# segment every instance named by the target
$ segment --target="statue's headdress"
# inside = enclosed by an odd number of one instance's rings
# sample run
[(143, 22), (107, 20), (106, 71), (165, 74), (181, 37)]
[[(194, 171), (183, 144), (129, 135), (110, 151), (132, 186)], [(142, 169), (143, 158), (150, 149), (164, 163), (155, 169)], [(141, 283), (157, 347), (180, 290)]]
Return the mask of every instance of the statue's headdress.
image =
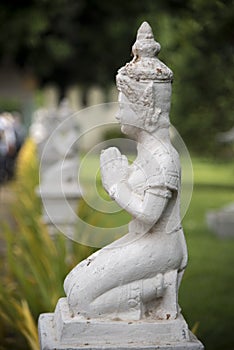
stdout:
[(146, 22), (143, 22), (138, 31), (136, 41), (132, 48), (132, 52), (134, 56), (132, 60), (119, 70), (116, 78), (118, 90), (122, 91), (127, 97), (132, 104), (133, 109), (137, 112), (137, 108), (141, 105), (142, 107), (146, 107), (146, 119), (152, 120), (152, 124), (156, 122), (160, 114), (160, 108), (157, 108), (157, 102), (155, 99), (155, 90), (163, 88), (162, 83), (171, 83), (173, 79), (173, 73), (164, 63), (159, 60), (157, 56), (161, 48), (159, 43), (155, 41), (150, 25)]

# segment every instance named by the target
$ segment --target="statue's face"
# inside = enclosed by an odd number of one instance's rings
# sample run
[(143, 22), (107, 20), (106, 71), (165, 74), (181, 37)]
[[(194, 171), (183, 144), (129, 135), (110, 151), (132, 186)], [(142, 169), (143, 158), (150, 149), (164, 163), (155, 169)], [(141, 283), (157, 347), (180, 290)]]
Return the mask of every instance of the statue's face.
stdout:
[(125, 95), (121, 92), (120, 91), (118, 100), (119, 102), (119, 109), (117, 113), (116, 118), (120, 123), (121, 125), (121, 131), (129, 136), (133, 138), (135, 138), (141, 129), (142, 128), (139, 122), (139, 119), (136, 114), (131, 107), (131, 103)]

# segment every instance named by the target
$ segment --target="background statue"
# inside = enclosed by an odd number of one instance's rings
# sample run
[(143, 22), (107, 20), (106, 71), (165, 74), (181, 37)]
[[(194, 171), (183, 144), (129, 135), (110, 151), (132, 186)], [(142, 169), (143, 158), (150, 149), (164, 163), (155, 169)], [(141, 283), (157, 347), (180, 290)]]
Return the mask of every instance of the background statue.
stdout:
[(133, 47), (134, 59), (120, 69), (117, 75), (117, 85), (119, 92), (119, 100), (120, 108), (117, 117), (121, 125), (121, 131), (137, 141), (137, 156), (134, 162), (130, 165), (126, 157), (120, 153), (114, 146), (103, 151), (101, 155), (101, 170), (103, 186), (109, 194), (118, 204), (132, 215), (132, 220), (129, 224), (129, 233), (118, 240), (100, 250), (76, 266), (67, 277), (64, 284), (70, 310), (74, 316), (79, 315), (89, 318), (102, 318), (126, 320), (155, 319), (176, 319), (179, 313), (178, 300), (178, 290), (183, 273), (187, 263), (187, 250), (180, 218), (180, 163), (178, 154), (171, 144), (169, 134), (169, 117), (171, 94), (172, 71), (156, 57), (161, 47), (154, 39), (151, 28), (145, 21), (138, 31), (136, 42)]

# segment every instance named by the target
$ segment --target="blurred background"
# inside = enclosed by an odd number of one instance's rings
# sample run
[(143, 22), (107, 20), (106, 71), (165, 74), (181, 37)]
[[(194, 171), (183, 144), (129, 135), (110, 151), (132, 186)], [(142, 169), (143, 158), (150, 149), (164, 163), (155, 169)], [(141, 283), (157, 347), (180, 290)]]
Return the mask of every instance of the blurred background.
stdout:
[(57, 88), (60, 100), (66, 95), (71, 87), (80, 86), (83, 107), (87, 104), (87, 92), (93, 86), (100, 86), (105, 92), (108, 101), (108, 91), (114, 83), (116, 71), (129, 60), (137, 29), (143, 20), (147, 20), (151, 25), (156, 38), (162, 45), (160, 57), (174, 71), (173, 102), (171, 116), (172, 123), (179, 131), (190, 150), (214, 155), (221, 152), (216, 133), (233, 128), (233, 90), (234, 72), (233, 68), (234, 14), (232, 0), (190, 0), (186, 1), (178, 0), (147, 0), (142, 2), (79, 0), (6, 1), (2, 0), (0, 6), (1, 31), (0, 36), (1, 81), (0, 92), (0, 109), (4, 111), (10, 109), (21, 113), (25, 125), (29, 125), (33, 109), (37, 107), (41, 89), (52, 84)]
[[(66, 97), (75, 111), (93, 104), (116, 101), (115, 76), (118, 69), (131, 59), (131, 47), (135, 40), (136, 32), (142, 21), (148, 21), (152, 27), (156, 40), (160, 42), (162, 48), (159, 56), (174, 72), (171, 121), (182, 137), (191, 155), (194, 168), (194, 193), (190, 208), (183, 222), (190, 254), (190, 262), (181, 287), (180, 302), (190, 327), (210, 350), (221, 349), (230, 350), (234, 347), (233, 326), (234, 297), (233, 293), (234, 281), (233, 263), (234, 241), (232, 237), (220, 238), (207, 226), (206, 215), (210, 209), (218, 209), (234, 201), (234, 114), (234, 0), (146, 0), (142, 1), (108, 0), (17, 0), (2, 0), (0, 4), (0, 111), (0, 172), (1, 268), (2, 280), (0, 284), (0, 349), (38, 349), (36, 324), (38, 315), (42, 312), (53, 311), (59, 296), (63, 295), (62, 281), (72, 266), (92, 252), (92, 248), (71, 243), (69, 259), (66, 255), (66, 241), (60, 236), (52, 240), (40, 220), (41, 204), (33, 192), (38, 182), (38, 163), (35, 143), (28, 136), (35, 112), (40, 108), (56, 105)], [(80, 203), (80, 215), (94, 222), (107, 221), (100, 214)]]

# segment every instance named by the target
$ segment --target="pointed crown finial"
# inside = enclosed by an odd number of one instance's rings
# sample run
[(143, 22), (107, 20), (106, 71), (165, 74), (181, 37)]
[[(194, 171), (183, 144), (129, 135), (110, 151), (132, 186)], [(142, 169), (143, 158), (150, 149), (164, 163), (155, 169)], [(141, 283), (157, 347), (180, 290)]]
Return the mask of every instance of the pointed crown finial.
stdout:
[(161, 47), (159, 43), (155, 41), (152, 30), (150, 26), (147, 22), (143, 22), (138, 30), (137, 35), (136, 41), (133, 46), (132, 51), (134, 56), (132, 61), (128, 63), (118, 71), (117, 80), (117, 85), (122, 76), (126, 76), (137, 81), (138, 82), (142, 81), (165, 82), (171, 82), (173, 78), (173, 73), (164, 63), (159, 60), (157, 56), (159, 52)]
[(148, 23), (147, 22), (143, 22), (139, 29), (138, 29), (136, 41), (132, 49), (134, 56), (141, 57), (156, 57), (159, 52), (161, 47), (159, 43), (154, 40), (152, 29)]
[(138, 40), (144, 38), (154, 39), (152, 29), (149, 24), (148, 22), (144, 21), (139, 28), (137, 34), (137, 38)]

